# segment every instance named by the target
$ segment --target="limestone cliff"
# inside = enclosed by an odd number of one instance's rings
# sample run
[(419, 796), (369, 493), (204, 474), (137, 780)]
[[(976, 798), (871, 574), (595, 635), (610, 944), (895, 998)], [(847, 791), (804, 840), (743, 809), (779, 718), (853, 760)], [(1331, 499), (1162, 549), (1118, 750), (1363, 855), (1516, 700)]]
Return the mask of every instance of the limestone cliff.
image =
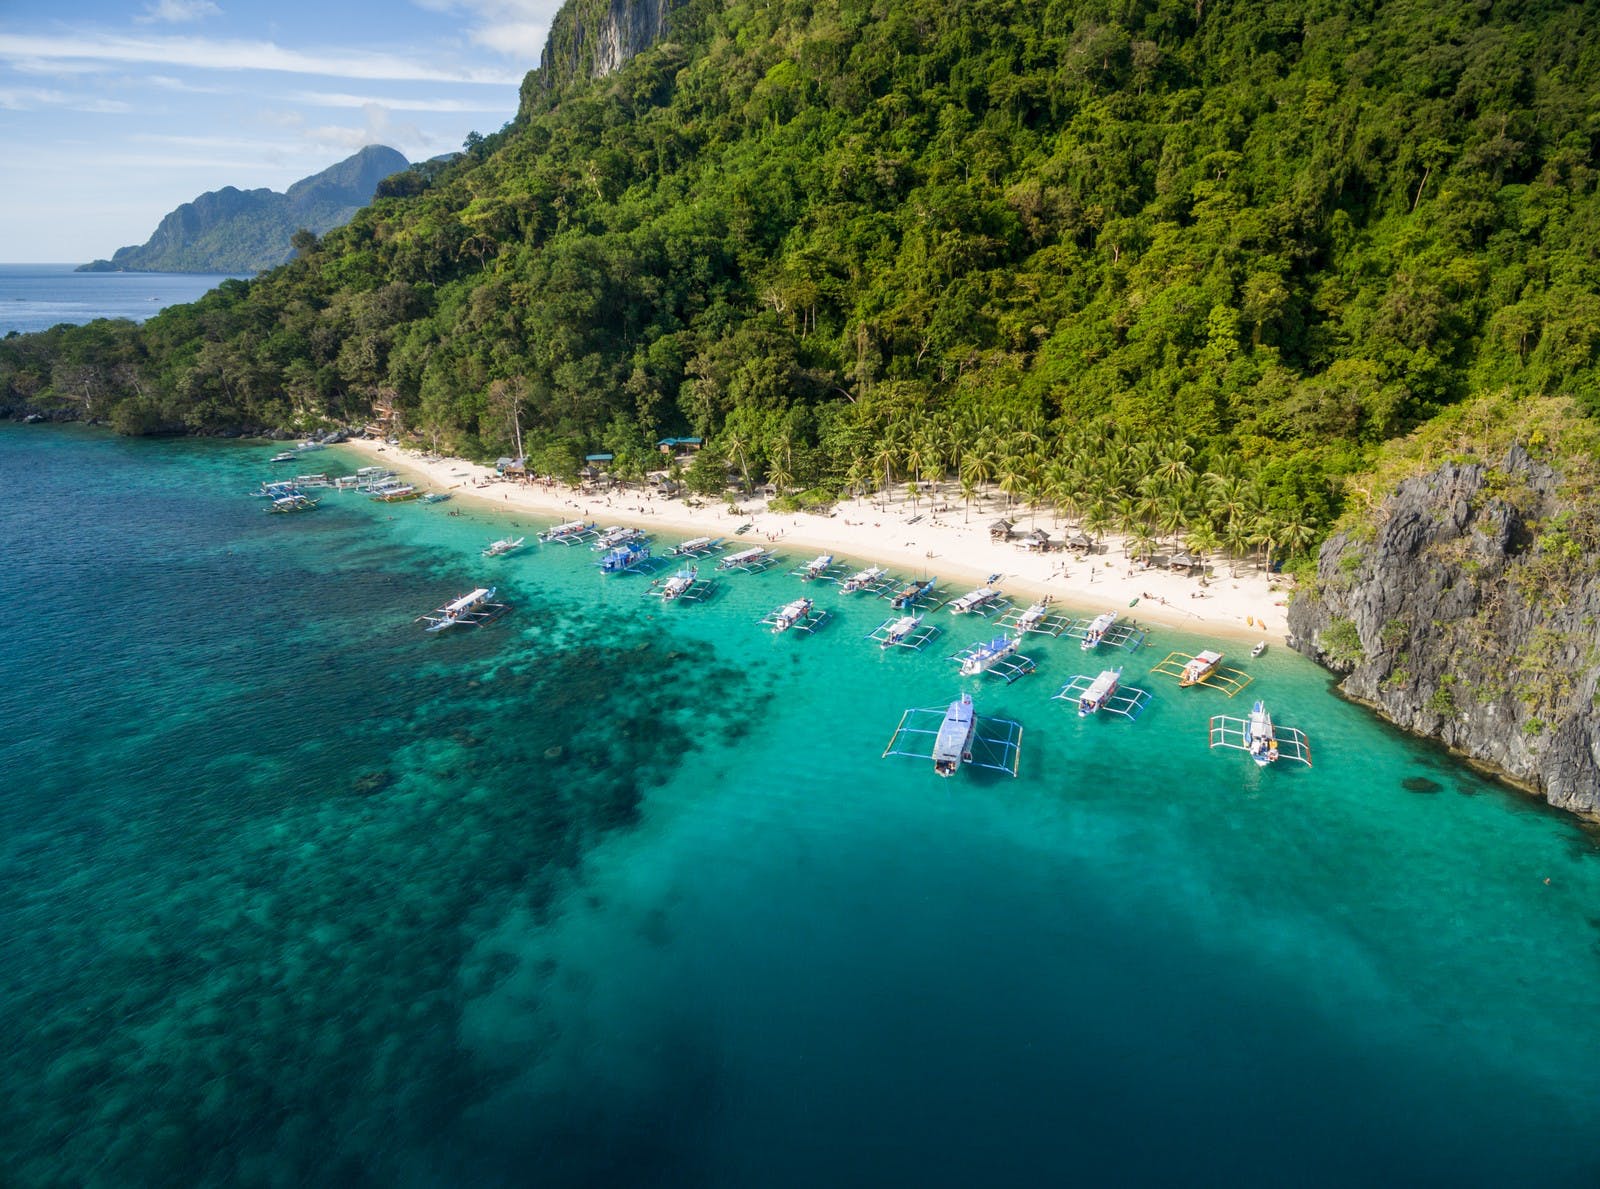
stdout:
[(1600, 813), (1600, 521), (1592, 476), (1535, 460), (1521, 445), (1512, 445), (1496, 463), (1465, 457), (1403, 482), (1366, 517), (1362, 528), (1336, 532), (1321, 549), (1315, 586), (1295, 599), (1288, 619), (1295, 647), (1346, 676), (1341, 687), (1350, 696), (1373, 705), (1401, 727), (1429, 736), (1542, 792), (1552, 805), (1581, 812)]
[(666, 32), (669, 13), (682, 0), (569, 0), (554, 17), (539, 70), (529, 75), (523, 86), (523, 110), (527, 110), (536, 90), (547, 91), (570, 79), (604, 77), (658, 41)]

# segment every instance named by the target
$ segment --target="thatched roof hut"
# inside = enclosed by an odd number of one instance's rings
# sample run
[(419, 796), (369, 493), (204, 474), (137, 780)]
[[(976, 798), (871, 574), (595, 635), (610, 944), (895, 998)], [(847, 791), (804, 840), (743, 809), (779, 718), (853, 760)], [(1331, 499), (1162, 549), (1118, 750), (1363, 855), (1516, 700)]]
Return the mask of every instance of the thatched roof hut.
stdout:
[(1024, 534), (1017, 542), (1018, 547), (1032, 551), (1047, 552), (1053, 547), (1048, 533), (1042, 529), (1036, 528)]
[(1006, 540), (1011, 537), (1014, 525), (1010, 519), (1000, 518), (992, 523), (989, 529), (991, 539)]
[(1168, 564), (1172, 570), (1181, 569), (1192, 570), (1202, 565), (1200, 559), (1185, 551), (1181, 551), (1171, 557)]

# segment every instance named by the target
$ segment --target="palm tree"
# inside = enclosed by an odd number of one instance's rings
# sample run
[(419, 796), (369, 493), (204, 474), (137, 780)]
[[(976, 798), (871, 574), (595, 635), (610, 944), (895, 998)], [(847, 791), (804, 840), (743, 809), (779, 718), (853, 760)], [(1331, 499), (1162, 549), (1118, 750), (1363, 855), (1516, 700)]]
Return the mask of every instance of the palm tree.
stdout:
[(961, 491), (966, 510), (965, 515), (965, 522), (970, 524), (970, 516), (972, 499), (976, 493), (976, 485), (964, 474), (961, 478)]
[(915, 513), (919, 505), (920, 493), (920, 484), (914, 479), (906, 483), (906, 492), (911, 504)]
[(1247, 554), (1253, 543), (1253, 536), (1248, 521), (1242, 516), (1225, 521), (1222, 533), (1222, 543), (1230, 558), (1230, 569), (1232, 576), (1238, 577), (1238, 562)]
[(736, 430), (729, 430), (723, 439), (726, 451), (737, 459), (741, 473), (744, 491), (747, 496), (750, 491), (750, 480), (748, 462), (746, 455), (748, 443), (744, 436)]
[(875, 470), (881, 469), (884, 476), (884, 482), (881, 490), (887, 507), (887, 494), (892, 486), (892, 471), (899, 458), (899, 451), (885, 438), (880, 443), (873, 460), (873, 465)]
[(1216, 530), (1209, 521), (1201, 521), (1190, 529), (1185, 542), (1186, 546), (1200, 561), (1203, 569), (1208, 559), (1219, 548), (1219, 537)]
[(1017, 493), (1022, 490), (1024, 482), (1024, 471), (1022, 461), (1013, 455), (1007, 455), (1001, 459), (998, 465), (998, 485), (1008, 498), (1008, 512), (1014, 504)]
[(975, 491), (980, 489), (993, 478), (993, 469), (983, 452), (973, 449), (964, 454), (960, 462), (959, 476), (965, 488), (969, 484)]

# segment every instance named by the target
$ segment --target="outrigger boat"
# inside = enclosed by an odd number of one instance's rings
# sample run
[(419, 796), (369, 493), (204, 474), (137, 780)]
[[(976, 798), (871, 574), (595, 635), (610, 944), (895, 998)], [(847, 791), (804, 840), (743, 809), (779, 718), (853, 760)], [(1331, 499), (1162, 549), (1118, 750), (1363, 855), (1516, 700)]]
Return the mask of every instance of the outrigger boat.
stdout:
[(538, 540), (542, 542), (558, 542), (574, 544), (596, 533), (595, 523), (575, 520), (554, 526), (538, 534)]
[(649, 546), (638, 541), (631, 541), (606, 553), (600, 561), (595, 564), (606, 574), (621, 573), (636, 569), (651, 560), (651, 552)]
[(985, 585), (949, 602), (948, 608), (952, 613), (959, 614), (972, 612), (982, 614), (996, 609), (1001, 597), (1001, 592), (996, 588)]
[(510, 552), (522, 546), (525, 540), (524, 536), (513, 539), (508, 537), (494, 541), (481, 552), (487, 557), (496, 557)]
[(908, 609), (915, 606), (917, 602), (931, 594), (938, 580), (931, 577), (920, 581), (914, 580), (908, 583), (890, 597), (890, 606), (895, 609)]
[(946, 708), (920, 708), (905, 710), (883, 754), (933, 760), (934, 771), (943, 778), (954, 775), (963, 764), (1017, 775), (1022, 733), (1021, 724), (1009, 719), (987, 718), (977, 715), (971, 694), (964, 693)]
[(273, 499), (267, 510), (273, 513), (285, 513), (309, 511), (318, 507), (320, 501), (313, 499), (301, 493), (296, 493), (279, 496)]
[(1034, 671), (1035, 665), (1032, 659), (1016, 654), (1021, 641), (1015, 637), (1001, 636), (988, 641), (976, 644), (950, 658), (959, 662), (961, 676), (975, 676), (990, 672), (1003, 677), (1009, 683), (1021, 676)]
[(1048, 597), (1032, 604), (1022, 611), (1009, 611), (997, 621), (999, 626), (1015, 631), (1019, 637), (1029, 633), (1035, 633), (1057, 637), (1069, 628), (1072, 622), (1069, 617), (1050, 611), (1052, 599)]
[(721, 539), (707, 536), (700, 536), (684, 542), (671, 551), (672, 556), (695, 557), (706, 556), (716, 551), (721, 545)]
[(840, 582), (840, 593), (848, 594), (863, 590), (874, 591), (887, 579), (887, 571), (877, 566), (870, 566), (851, 575)]
[(1094, 619), (1089, 625), (1080, 644), (1080, 649), (1089, 650), (1097, 647), (1108, 631), (1114, 627), (1117, 619), (1117, 613), (1113, 611), (1104, 613)]
[(275, 463), (293, 461), (298, 457), (294, 451), (284, 451), (278, 453), (271, 457), (269, 461)]
[(642, 541), (646, 536), (640, 529), (620, 526), (612, 526), (602, 531), (594, 541), (592, 547), (596, 551), (602, 551), (623, 545)]
[(446, 502), (452, 498), (451, 494), (447, 492), (431, 492), (426, 494), (422, 497), (422, 501), (430, 504), (435, 503)]
[(410, 484), (398, 483), (391, 483), (372, 488), (369, 493), (371, 498), (380, 502), (400, 502), (417, 499), (422, 493)]
[(456, 626), (481, 626), (497, 619), (511, 609), (508, 604), (493, 602), (497, 590), (493, 587), (475, 589), (467, 594), (459, 597), (435, 611), (419, 617), (415, 622), (425, 622), (429, 625), (426, 630), (433, 632)]
[(694, 585), (698, 576), (697, 567), (678, 571), (662, 584), (659, 593), (663, 601), (672, 601), (687, 593)]
[(815, 609), (813, 599), (806, 597), (794, 600), (771, 612), (760, 620), (761, 625), (770, 627), (774, 635), (792, 630), (802, 634), (810, 634), (822, 626), (829, 618), (828, 612)]
[(925, 616), (918, 614), (887, 618), (865, 637), (879, 644), (881, 648), (902, 647), (917, 651), (941, 634), (942, 628), (925, 623)]
[(833, 554), (824, 554), (817, 557), (805, 565), (797, 575), (803, 581), (810, 581), (825, 576), (834, 563)]
[(1263, 702), (1257, 699), (1247, 720), (1223, 715), (1211, 717), (1209, 730), (1211, 748), (1228, 747), (1248, 752), (1258, 767), (1264, 768), (1283, 757), (1311, 766), (1311, 752), (1306, 735), (1297, 729), (1275, 725)]
[(1135, 720), (1149, 702), (1151, 696), (1147, 691), (1121, 685), (1122, 667), (1102, 671), (1098, 676), (1076, 675), (1055, 695), (1055, 699), (1076, 702), (1079, 717), (1086, 717), (1103, 710)]
[(1212, 650), (1204, 650), (1192, 656), (1181, 652), (1172, 652), (1151, 670), (1177, 678), (1180, 687), (1203, 685), (1222, 690), (1232, 697), (1250, 683), (1251, 677), (1239, 670), (1221, 666), (1222, 653)]
[(737, 569), (748, 572), (759, 572), (768, 568), (777, 562), (776, 555), (761, 547), (750, 547), (725, 556), (719, 563), (717, 569)]

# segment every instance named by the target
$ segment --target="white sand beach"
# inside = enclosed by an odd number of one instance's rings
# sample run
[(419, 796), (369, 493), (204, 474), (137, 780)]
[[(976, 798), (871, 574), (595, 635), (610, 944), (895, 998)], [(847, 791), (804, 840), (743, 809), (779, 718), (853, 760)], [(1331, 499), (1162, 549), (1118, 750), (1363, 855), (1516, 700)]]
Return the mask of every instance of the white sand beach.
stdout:
[[(839, 502), (828, 515), (770, 512), (762, 498), (745, 499), (732, 514), (723, 502), (696, 507), (633, 489), (591, 495), (565, 486), (502, 480), (492, 467), (452, 458), (436, 458), (373, 440), (353, 440), (343, 445), (431, 490), (505, 511), (521, 511), (558, 522), (577, 518), (644, 528), (664, 535), (731, 537), (740, 525), (752, 526), (738, 539), (761, 545), (781, 543), (796, 563), (821, 552), (880, 564), (908, 575), (937, 574), (952, 588), (982, 585), (989, 576), (1014, 599), (1034, 600), (1048, 595), (1068, 609), (1092, 614), (1108, 609), (1139, 622), (1281, 644), (1285, 637), (1289, 581), (1242, 562), (1236, 577), (1227, 562), (1215, 563), (1208, 582), (1157, 567), (1143, 568), (1122, 554), (1120, 538), (1106, 537), (1103, 552), (1081, 559), (1069, 552), (1030, 553), (1013, 542), (990, 540), (989, 525), (1004, 512), (1002, 500), (990, 499), (970, 509), (925, 498), (917, 509), (903, 496), (892, 497), (886, 508), (870, 498)], [(1025, 505), (1008, 513), (1021, 533), (1037, 525), (1059, 542), (1066, 533), (1047, 511), (1031, 516)]]

